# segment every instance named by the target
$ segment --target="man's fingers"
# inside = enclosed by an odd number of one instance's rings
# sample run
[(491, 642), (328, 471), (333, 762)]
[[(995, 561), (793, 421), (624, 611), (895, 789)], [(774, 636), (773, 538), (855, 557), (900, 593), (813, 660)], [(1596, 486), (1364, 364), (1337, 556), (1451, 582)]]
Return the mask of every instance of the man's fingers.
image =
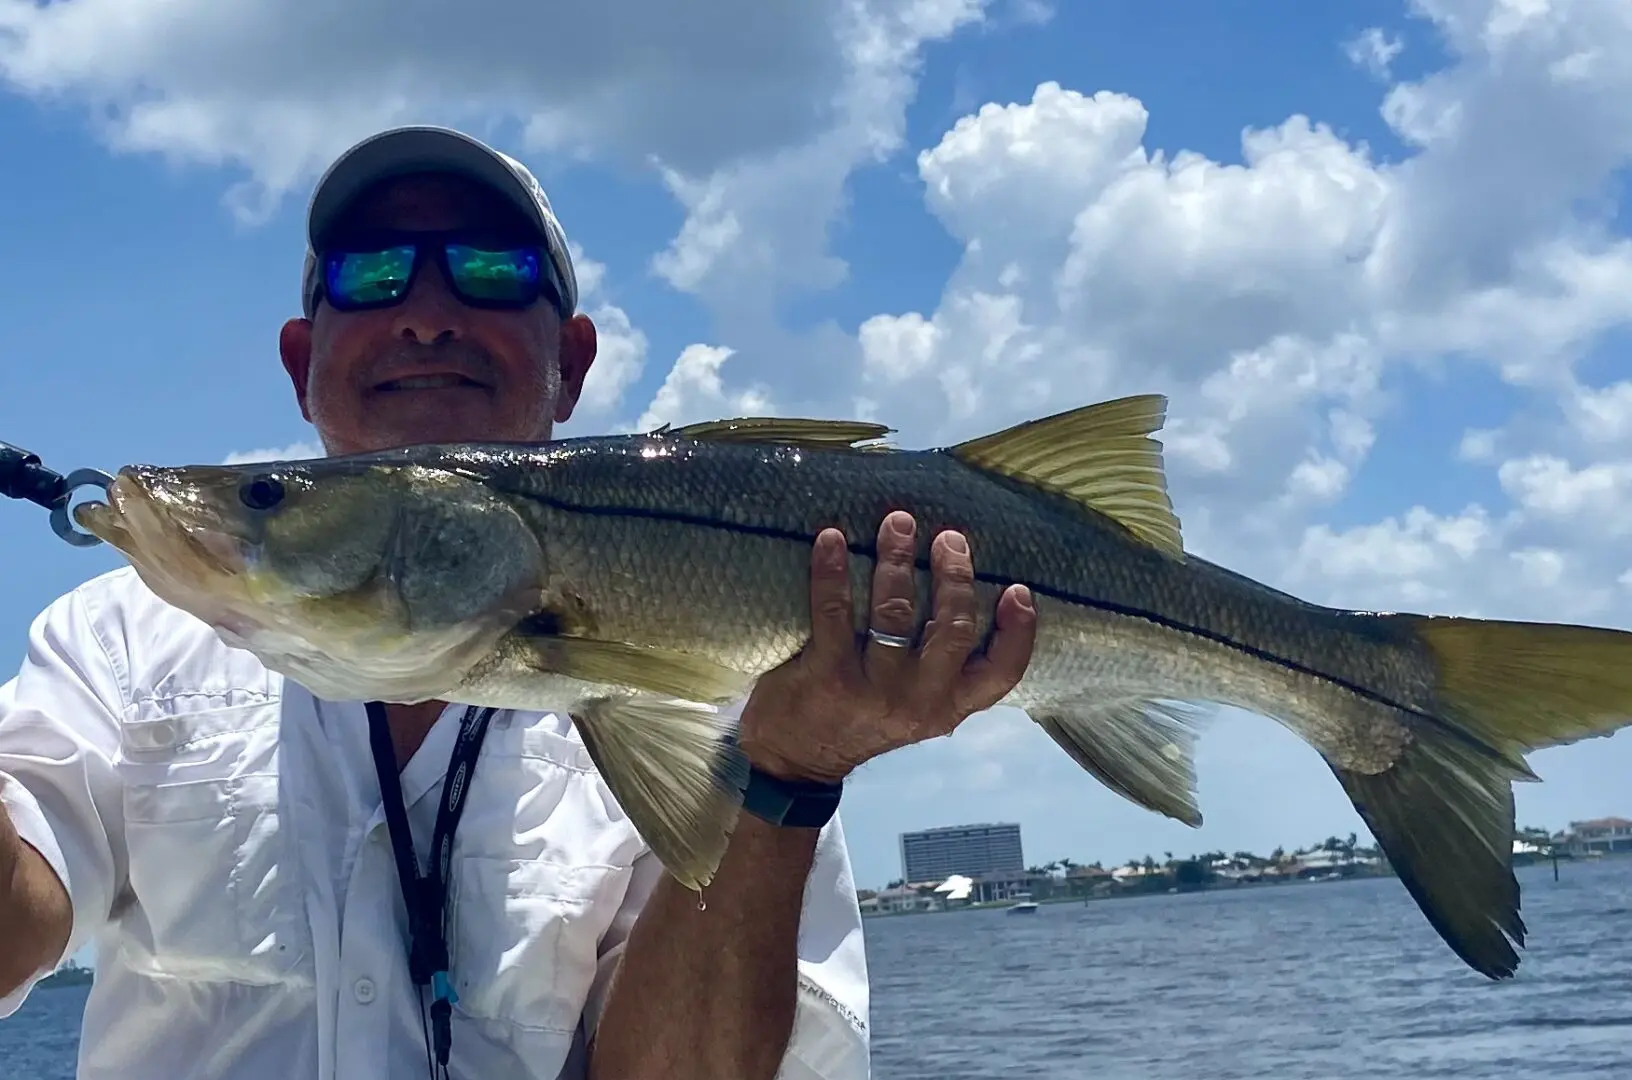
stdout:
[(814, 542), (811, 559), (810, 602), (812, 620), (810, 652), (829, 662), (854, 651), (854, 616), (848, 569), (848, 550), (843, 533), (830, 527), (821, 531)]
[(959, 533), (949, 531), (938, 534), (931, 548), (933, 620), (926, 629), (921, 658), (922, 683), (933, 699), (946, 700), (945, 695), (953, 690), (969, 656), (979, 643), (973, 563), (967, 540)]
[(1000, 597), (996, 610), (994, 631), (983, 654), (971, 659), (966, 667), (958, 693), (958, 708), (967, 714), (993, 707), (1018, 684), (1029, 665), (1035, 645), (1037, 626), (1035, 602), (1028, 589), (1020, 585), (1012, 585)]
[(869, 636), (866, 648), (866, 669), (875, 682), (893, 678), (911, 660), (911, 641), (916, 631), (916, 524), (911, 514), (897, 510), (886, 516), (881, 524), (877, 538), (877, 557), (870, 600), (870, 629), (885, 638), (905, 639), (903, 643), (894, 644)]

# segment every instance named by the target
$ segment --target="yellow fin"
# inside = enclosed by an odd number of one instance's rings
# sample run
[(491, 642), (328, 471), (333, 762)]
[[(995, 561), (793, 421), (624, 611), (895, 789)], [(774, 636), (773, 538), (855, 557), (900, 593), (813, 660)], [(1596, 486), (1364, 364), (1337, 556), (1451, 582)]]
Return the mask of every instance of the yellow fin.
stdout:
[(1167, 490), (1160, 443), (1149, 436), (1162, 427), (1167, 399), (1160, 395), (1142, 395), (1112, 400), (1030, 421), (950, 447), (948, 452), (963, 463), (1074, 499), (1121, 524), (1141, 541), (1177, 559), (1184, 559), (1182, 532)]
[(636, 695), (628, 698), (607, 697), (581, 702), (569, 712), (595, 765), (637, 832), (668, 872), (684, 886), (698, 890), (710, 883), (724, 855), (736, 823), (750, 769), (733, 736), (734, 720), (716, 710), (692, 703)]
[(1203, 817), (1197, 804), (1194, 750), (1201, 712), (1183, 703), (1132, 699), (1114, 699), (1066, 703), (1048, 708), (1029, 710), (1035, 720), (1077, 763), (1112, 790), (1137, 805), (1199, 829)]
[(764, 417), (744, 417), (701, 422), (675, 428), (666, 425), (649, 433), (661, 436), (675, 436), (706, 441), (753, 443), (798, 446), (822, 449), (846, 448), (875, 450), (888, 448), (880, 444), (860, 447), (859, 443), (871, 443), (893, 432), (888, 426), (859, 421)]
[(1584, 738), (1609, 736), (1632, 724), (1632, 633), (1623, 630), (1570, 625), (1400, 614), (1378, 616), (1407, 627), (1429, 652), (1438, 676), (1435, 689), (1444, 717), (1518, 766), (1529, 751), (1573, 743)]
[(664, 649), (596, 639), (546, 634), (528, 635), (524, 630), (513, 633), (509, 646), (524, 651), (524, 662), (540, 671), (598, 685), (710, 704), (722, 704), (742, 698), (751, 688), (751, 678), (703, 657)]
[(1437, 932), (1465, 963), (1494, 980), (1514, 975), (1527, 930), (1520, 913), (1520, 889), (1512, 869), (1512, 847), (1516, 837), (1513, 783), (1538, 779), (1523, 758), (1528, 751), (1611, 735), (1632, 724), (1632, 633), (1615, 629), (1404, 614), (1361, 615), (1407, 629), (1433, 662), (1436, 724), (1414, 723), (1411, 737), (1390, 769), (1372, 775), (1332, 768), (1399, 877)]

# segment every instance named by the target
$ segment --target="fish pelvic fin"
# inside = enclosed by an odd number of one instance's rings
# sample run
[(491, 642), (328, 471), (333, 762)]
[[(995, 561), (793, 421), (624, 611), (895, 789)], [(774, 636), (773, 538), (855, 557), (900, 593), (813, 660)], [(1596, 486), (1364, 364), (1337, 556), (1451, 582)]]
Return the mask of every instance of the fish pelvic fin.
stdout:
[(950, 447), (948, 452), (963, 463), (1075, 500), (1118, 523), (1141, 542), (1181, 561), (1184, 557), (1182, 531), (1167, 489), (1161, 443), (1150, 436), (1162, 427), (1167, 400), (1162, 395), (1143, 395), (1116, 399), (1030, 421)]
[(1515, 816), (1512, 782), (1522, 775), (1518, 769), (1485, 755), (1444, 729), (1420, 728), (1392, 767), (1373, 776), (1331, 767), (1404, 886), (1447, 946), (1470, 967), (1491, 979), (1509, 978), (1516, 972), (1527, 929), (1520, 914), (1520, 888), (1511, 867)]
[(1428, 653), (1436, 673), (1437, 711), (1447, 720), (1518, 764), (1528, 751), (1611, 735), (1632, 723), (1632, 633), (1621, 630), (1570, 625), (1408, 615), (1378, 616), (1405, 627)]
[(1199, 711), (1182, 703), (1132, 699), (1081, 702), (1033, 711), (1033, 719), (1074, 760), (1113, 791), (1140, 806), (1197, 828), (1203, 823), (1197, 801), (1193, 750), (1198, 730)]
[(887, 445), (876, 442), (894, 431), (885, 425), (861, 421), (764, 417), (744, 417), (699, 422), (675, 428), (665, 425), (650, 432), (654, 436), (687, 438), (705, 441), (752, 443), (825, 449), (859, 449), (872, 450), (891, 449)]
[(637, 695), (626, 697), (605, 697), (582, 702), (572, 710), (572, 717), (599, 772), (638, 833), (667, 871), (684, 886), (699, 891), (711, 882), (724, 855), (737, 820), (749, 774), (749, 764), (734, 740), (734, 721), (718, 710), (694, 703)]

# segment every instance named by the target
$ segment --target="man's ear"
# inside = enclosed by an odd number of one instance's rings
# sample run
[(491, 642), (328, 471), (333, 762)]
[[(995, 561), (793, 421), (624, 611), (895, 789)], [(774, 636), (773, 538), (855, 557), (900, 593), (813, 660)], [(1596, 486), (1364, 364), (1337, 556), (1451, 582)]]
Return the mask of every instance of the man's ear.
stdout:
[(283, 365), (291, 380), (302, 415), (307, 422), (312, 422), (307, 402), (307, 392), (312, 349), (312, 322), (305, 317), (290, 318), (282, 327), (279, 338), (279, 350)]
[(560, 393), (557, 400), (554, 419), (556, 423), (564, 423), (569, 420), (581, 395), (585, 379), (596, 357), (598, 341), (596, 328), (587, 315), (576, 314), (561, 324), (558, 354), (561, 378)]

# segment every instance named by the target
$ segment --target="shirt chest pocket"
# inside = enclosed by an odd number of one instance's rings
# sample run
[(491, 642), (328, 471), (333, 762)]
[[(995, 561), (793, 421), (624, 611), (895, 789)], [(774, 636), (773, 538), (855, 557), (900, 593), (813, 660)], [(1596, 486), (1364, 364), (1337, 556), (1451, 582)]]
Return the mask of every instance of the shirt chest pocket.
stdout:
[(129, 882), (135, 903), (126, 917), (129, 961), (155, 974), (200, 980), (261, 984), (310, 981), (311, 938), (299, 892), (289, 882), (295, 863), (284, 856), (286, 845), (279, 827), (278, 779), (272, 765), (280, 705), (273, 701), (182, 711), (126, 725), (120, 760)]
[(451, 977), (459, 997), (458, 1008), (471, 1017), (509, 1024), (526, 1031), (568, 1034), (576, 1028), (597, 973), (600, 940), (619, 906), (629, 870), (599, 865), (566, 865), (548, 861), (466, 856), (456, 863), (450, 943)]

